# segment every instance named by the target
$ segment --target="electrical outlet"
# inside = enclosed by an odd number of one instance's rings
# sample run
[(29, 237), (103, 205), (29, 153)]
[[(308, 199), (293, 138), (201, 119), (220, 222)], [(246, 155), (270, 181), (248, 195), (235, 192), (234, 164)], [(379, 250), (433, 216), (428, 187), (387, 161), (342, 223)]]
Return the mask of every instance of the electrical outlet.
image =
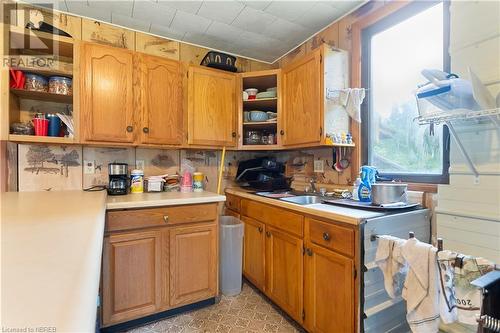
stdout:
[(320, 159), (318, 160), (314, 160), (314, 172), (321, 173), (325, 172), (324, 171), (324, 161)]
[(84, 174), (94, 174), (95, 172), (95, 161), (85, 160), (84, 163), (84, 171), (83, 169)]
[(136, 169), (143, 170), (144, 170), (145, 165), (145, 161), (143, 160), (136, 160)]

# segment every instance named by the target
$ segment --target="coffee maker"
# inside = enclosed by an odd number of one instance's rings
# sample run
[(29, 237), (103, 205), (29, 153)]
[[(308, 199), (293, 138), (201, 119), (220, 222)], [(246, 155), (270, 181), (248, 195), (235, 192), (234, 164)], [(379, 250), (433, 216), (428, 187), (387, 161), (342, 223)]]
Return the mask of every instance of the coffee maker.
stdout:
[(129, 181), (128, 178), (128, 164), (124, 163), (109, 163), (108, 166), (109, 182), (107, 191), (109, 195), (123, 195), (127, 194)]

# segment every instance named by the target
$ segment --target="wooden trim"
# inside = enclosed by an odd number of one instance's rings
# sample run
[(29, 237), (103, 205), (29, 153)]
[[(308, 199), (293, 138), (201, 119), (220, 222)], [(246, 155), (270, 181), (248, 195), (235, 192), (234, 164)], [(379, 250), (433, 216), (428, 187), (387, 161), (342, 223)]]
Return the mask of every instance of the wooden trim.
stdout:
[(438, 184), (426, 183), (408, 183), (408, 190), (413, 191), (419, 191), (427, 193), (437, 193), (438, 188)]
[[(361, 88), (361, 55), (362, 51), (361, 38), (361, 34), (362, 30), (391, 14), (411, 3), (411, 1), (394, 1), (387, 3), (382, 7), (363, 17), (354, 23), (351, 28), (352, 39), (351, 62), (351, 87)], [(353, 150), (351, 161), (351, 170), (359, 170), (362, 163), (362, 155), (361, 124), (351, 119), (351, 133), (356, 146)]]

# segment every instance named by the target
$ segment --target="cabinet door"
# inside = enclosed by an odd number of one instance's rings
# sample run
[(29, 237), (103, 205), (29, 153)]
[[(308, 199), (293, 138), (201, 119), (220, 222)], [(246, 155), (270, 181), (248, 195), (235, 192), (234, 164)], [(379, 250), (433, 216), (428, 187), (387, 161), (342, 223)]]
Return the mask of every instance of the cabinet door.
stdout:
[(309, 331), (321, 333), (338, 332), (354, 332), (354, 268), (352, 260), (329, 250), (327, 250), (315, 245), (307, 246), (305, 260), (305, 324)]
[(236, 75), (206, 68), (194, 66), (190, 66), (188, 77), (188, 143), (195, 145), (222, 146), (235, 146), (237, 138), (236, 131), (237, 122), (236, 85)]
[(322, 78), (321, 73), (321, 55), (319, 50), (293, 63), (282, 70), (283, 90), (283, 133), (283, 145), (291, 145), (312, 144), (319, 143), (321, 138), (321, 126), (322, 117), (321, 92), (322, 86), (321, 82)]
[(142, 111), (141, 114), (142, 118), (140, 132), (141, 143), (158, 144), (182, 144), (182, 74), (180, 62), (141, 54), (136, 57), (137, 65), (140, 69), (140, 93), (140, 102)]
[(216, 296), (217, 292), (218, 253), (217, 238), (217, 224), (211, 224), (189, 227), (181, 227), (170, 229), (170, 301), (171, 307), (203, 300)]
[(82, 82), (81, 89), (81, 125), (84, 141), (94, 141), (130, 143), (134, 141), (134, 119), (133, 115), (134, 109), (133, 86), (133, 53), (127, 50), (88, 43), (84, 43), (81, 57), (83, 62), (81, 73)]
[(160, 306), (161, 298), (161, 231), (147, 231), (112, 235), (104, 239), (103, 265), (103, 326), (129, 320), (156, 312)]
[(241, 218), (244, 223), (244, 247), (243, 268), (243, 272), (246, 278), (250, 281), (257, 287), (263, 291), (265, 287), (265, 232), (264, 234), (265, 225), (259, 221), (243, 216)]
[(266, 294), (293, 318), (298, 322), (302, 322), (303, 296), (303, 241), (297, 238), (273, 228), (266, 226), (266, 261), (265, 265), (266, 269)]

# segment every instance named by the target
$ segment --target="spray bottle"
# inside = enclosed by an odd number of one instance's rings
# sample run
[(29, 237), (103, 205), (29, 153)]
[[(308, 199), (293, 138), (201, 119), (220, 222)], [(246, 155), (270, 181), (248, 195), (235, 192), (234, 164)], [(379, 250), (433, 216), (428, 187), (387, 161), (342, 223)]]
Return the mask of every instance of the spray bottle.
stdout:
[(361, 182), (358, 188), (358, 195), (359, 201), (364, 202), (371, 202), (371, 184), (375, 183), (376, 170), (373, 166), (361, 166), (360, 173)]

